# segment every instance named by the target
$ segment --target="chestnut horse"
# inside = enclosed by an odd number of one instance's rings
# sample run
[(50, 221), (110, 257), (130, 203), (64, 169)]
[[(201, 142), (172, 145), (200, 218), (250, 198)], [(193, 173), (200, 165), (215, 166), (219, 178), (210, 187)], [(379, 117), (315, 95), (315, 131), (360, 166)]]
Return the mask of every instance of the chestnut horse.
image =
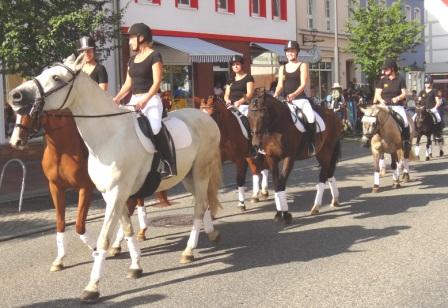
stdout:
[(199, 103), (200, 108), (210, 114), (217, 124), (220, 130), (221, 135), (220, 148), (222, 161), (231, 161), (235, 163), (237, 172), (236, 179), (238, 191), (238, 207), (242, 210), (246, 210), (244, 193), (245, 191), (245, 183), (247, 168), (249, 167), (253, 176), (253, 191), (251, 199), (253, 203), (258, 202), (260, 198), (265, 199), (269, 196), (267, 191), (268, 181), (268, 170), (265, 169), (261, 171), (262, 177), (261, 192), (259, 186), (259, 176), (260, 172), (257, 167), (264, 162), (255, 161), (250, 152), (252, 148), (250, 141), (243, 133), (242, 129), (236, 116), (226, 105), (223, 99), (218, 96), (211, 96), (206, 99), (195, 98)]
[[(393, 188), (401, 188), (399, 176), (400, 174), (400, 169), (403, 169), (403, 182), (407, 182), (410, 180), (409, 171), (409, 160), (414, 158), (413, 152), (409, 149), (404, 149), (399, 125), (392, 115), (388, 107), (384, 105), (378, 104), (360, 109), (364, 114), (362, 119), (363, 129), (363, 134), (362, 141), (367, 144), (370, 140), (370, 144), (374, 163), (374, 184), (372, 188), (373, 193), (379, 192), (380, 164), (379, 165), (380, 158), (385, 153), (391, 154), (391, 167), (393, 170)], [(413, 122), (408, 114), (408, 120), (410, 132), (411, 142), (415, 132)]]
[(414, 150), (416, 156), (419, 157), (420, 141), (422, 136), (426, 136), (427, 141), (426, 146), (426, 161), (429, 161), (432, 156), (432, 141), (431, 136), (434, 136), (435, 145), (439, 145), (439, 155), (442, 156), (444, 155), (443, 148), (443, 138), (440, 127), (434, 123), (431, 113), (423, 106), (417, 106), (415, 116), (413, 117), (415, 126), (416, 138), (416, 144)]
[[(49, 189), (56, 212), (56, 228), (57, 234), (56, 238), (58, 251), (56, 259), (53, 261), (50, 271), (55, 272), (63, 269), (63, 259), (66, 255), (66, 243), (64, 239), (66, 202), (65, 197), (67, 189), (78, 189), (78, 202), (75, 228), (82, 241), (92, 250), (96, 247), (95, 239), (86, 230), (86, 221), (94, 186), (88, 174), (88, 151), (77, 129), (76, 124), (69, 110), (59, 111), (45, 112), (39, 121), (34, 121), (27, 115), (23, 116), (17, 115), (16, 125), (10, 143), (14, 148), (24, 149), (33, 133), (38, 131), (42, 127), (45, 132), (45, 138), (46, 144), (42, 159), (42, 166), (44, 174), (49, 182)], [(146, 240), (146, 215), (143, 198), (134, 199), (130, 198), (128, 202), (128, 211), (131, 216), (137, 203), (140, 228), (136, 239)]]
[[(249, 119), (252, 132), (252, 144), (259, 148), (259, 152), (265, 155), (266, 161), (272, 174), (275, 191), (275, 201), (277, 212), (274, 217), (275, 221), (283, 221), (288, 224), (292, 222), (292, 216), (288, 211), (288, 205), (285, 193), (287, 180), (296, 160), (302, 160), (312, 157), (308, 152), (304, 136), (296, 127), (292, 118), (291, 111), (285, 103), (278, 100), (263, 90), (257, 89), (254, 97), (249, 106)], [(331, 206), (339, 206), (339, 194), (334, 175), (337, 161), (340, 155), (340, 141), (343, 128), (342, 123), (335, 113), (325, 108), (316, 107), (324, 122), (326, 128), (321, 132), (317, 133), (315, 147), (317, 160), (320, 165), (319, 182), (316, 186), (317, 192), (311, 215), (315, 215), (319, 213), (326, 182), (328, 181), (333, 198)]]

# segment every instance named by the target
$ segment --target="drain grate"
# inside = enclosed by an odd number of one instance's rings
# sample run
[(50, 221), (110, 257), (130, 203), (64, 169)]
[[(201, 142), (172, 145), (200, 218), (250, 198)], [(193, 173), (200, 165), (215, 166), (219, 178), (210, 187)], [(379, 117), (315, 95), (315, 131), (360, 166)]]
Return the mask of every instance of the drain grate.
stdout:
[(191, 215), (171, 215), (167, 216), (162, 216), (151, 219), (150, 224), (150, 225), (158, 227), (182, 226), (187, 226), (192, 225), (193, 221), (193, 216)]

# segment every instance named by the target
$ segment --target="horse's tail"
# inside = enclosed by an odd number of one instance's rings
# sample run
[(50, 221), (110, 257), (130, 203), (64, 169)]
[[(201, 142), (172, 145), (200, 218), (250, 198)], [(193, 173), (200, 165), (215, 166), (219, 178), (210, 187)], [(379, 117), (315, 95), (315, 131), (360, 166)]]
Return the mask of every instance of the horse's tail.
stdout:
[(212, 217), (216, 217), (218, 209), (222, 207), (220, 202), (218, 198), (218, 190), (220, 189), (222, 182), (222, 170), (221, 155), (218, 146), (213, 158), (210, 164), (210, 169), (211, 169), (209, 181), (208, 185), (207, 194), (209, 206), (210, 212), (211, 210)]
[(333, 152), (331, 158), (331, 165), (333, 169), (334, 169), (337, 163), (341, 157), (341, 139), (338, 139), (333, 150)]

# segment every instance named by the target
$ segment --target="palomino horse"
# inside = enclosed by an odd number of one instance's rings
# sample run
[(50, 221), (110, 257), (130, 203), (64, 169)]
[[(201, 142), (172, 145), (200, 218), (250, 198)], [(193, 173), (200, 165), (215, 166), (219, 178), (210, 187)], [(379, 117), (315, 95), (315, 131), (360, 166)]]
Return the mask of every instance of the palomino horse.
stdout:
[[(29, 113), (32, 117), (39, 116), (42, 110), (59, 110), (67, 107), (74, 115), (76, 124), (89, 152), (88, 161), (88, 169), (90, 177), (106, 202), (105, 218), (98, 238), (90, 280), (81, 295), (82, 301), (96, 301), (99, 297), (99, 282), (104, 273), (104, 263), (113, 233), (119, 222), (124, 231), (131, 258), (129, 277), (138, 278), (143, 273), (140, 263), (141, 253), (135, 239), (133, 230), (126, 206), (127, 199), (141, 188), (151, 168), (154, 154), (146, 151), (139, 138), (135, 129), (136, 114), (117, 107), (109, 94), (101, 90), (89, 76), (81, 71), (85, 54), (81, 54), (77, 59), (73, 56), (66, 59), (63, 64), (58, 64), (46, 70), (42, 74), (12, 90), (9, 94), (9, 102), (16, 113), (23, 114)], [(183, 109), (170, 113), (166, 121), (171, 120), (173, 124), (185, 128), (177, 132), (178, 140), (183, 144), (176, 151), (178, 175), (161, 181), (158, 190), (167, 190), (181, 181), (195, 198), (193, 226), (187, 245), (181, 256), (181, 262), (191, 262), (193, 258), (193, 250), (197, 245), (199, 233), (202, 225), (211, 240), (218, 240), (219, 232), (215, 230), (211, 219), (221, 205), (217, 197), (221, 181), (221, 161), (219, 147), (220, 133), (216, 124), (206, 113), (193, 109)]]
[[(72, 188), (78, 190), (78, 202), (76, 222), (76, 232), (80, 235), (80, 239), (92, 250), (97, 246), (91, 234), (85, 228), (87, 215), (94, 186), (88, 174), (88, 151), (78, 131), (74, 120), (69, 110), (45, 112), (42, 117), (33, 119), (28, 115), (23, 116), (17, 115), (15, 128), (10, 140), (12, 146), (19, 149), (24, 149), (27, 145), (32, 133), (37, 132), (40, 127), (44, 128), (46, 144), (42, 159), (42, 167), (45, 175), (49, 182), (49, 187), (56, 213), (56, 228), (57, 258), (53, 261), (50, 271), (55, 272), (63, 269), (63, 259), (66, 255), (65, 226), (65, 212), (66, 208), (65, 195), (67, 189)], [(146, 239), (145, 233), (147, 228), (144, 202), (142, 198), (130, 198), (127, 203), (130, 216), (134, 212), (136, 203), (138, 207), (140, 229), (136, 239), (141, 241)], [(163, 202), (163, 195), (159, 199)]]
[(439, 155), (442, 156), (444, 155), (443, 148), (443, 137), (440, 130), (439, 126), (434, 123), (432, 116), (427, 110), (425, 106), (416, 106), (416, 113), (414, 119), (415, 128), (416, 136), (416, 144), (414, 150), (416, 156), (419, 157), (420, 141), (422, 136), (426, 136), (427, 143), (426, 144), (426, 161), (429, 161), (432, 156), (432, 141), (431, 136), (434, 136), (435, 145), (439, 145)]
[(235, 163), (237, 172), (236, 179), (238, 190), (238, 196), (239, 200), (238, 207), (242, 210), (246, 210), (244, 193), (245, 191), (245, 183), (247, 167), (249, 166), (253, 176), (253, 189), (251, 202), (258, 202), (260, 198), (266, 199), (268, 195), (267, 187), (268, 185), (268, 170), (261, 170), (262, 177), (261, 192), (259, 188), (259, 176), (260, 172), (256, 166), (264, 163), (255, 161), (250, 152), (252, 148), (250, 141), (244, 134), (238, 120), (231, 110), (226, 107), (226, 104), (222, 98), (218, 96), (211, 96), (207, 99), (199, 99), (200, 108), (210, 114), (218, 125), (221, 135), (220, 148), (222, 161), (231, 161)]
[[(379, 192), (379, 186), (380, 170), (379, 161), (382, 154), (387, 153), (391, 154), (391, 167), (393, 170), (393, 188), (397, 188), (401, 187), (399, 178), (401, 163), (403, 168), (403, 182), (407, 182), (410, 180), (409, 173), (409, 158), (413, 158), (413, 154), (410, 148), (404, 150), (399, 125), (390, 112), (388, 106), (378, 105), (373, 105), (360, 110), (365, 114), (362, 119), (363, 129), (363, 133), (362, 142), (366, 143), (370, 142), (371, 149), (374, 163), (374, 184), (372, 188), (372, 192)], [(414, 127), (411, 119), (408, 115), (408, 120), (410, 131), (410, 140), (412, 140), (414, 133)]]
[[(286, 183), (295, 161), (312, 157), (307, 151), (307, 147), (304, 143), (305, 139), (303, 134), (297, 129), (292, 119), (291, 112), (286, 104), (276, 99), (262, 90), (257, 90), (254, 98), (249, 106), (249, 119), (252, 132), (252, 144), (261, 149), (258, 151), (265, 154), (266, 161), (272, 174), (275, 191), (275, 200), (277, 212), (274, 219), (278, 221), (282, 220), (286, 223), (291, 223), (292, 217), (288, 210), (288, 205), (285, 193)], [(326, 182), (328, 181), (333, 198), (331, 206), (339, 206), (339, 194), (334, 175), (337, 161), (340, 155), (340, 140), (342, 132), (342, 123), (335, 113), (323, 107), (319, 112), (326, 126), (325, 130), (317, 134), (315, 147), (316, 151), (316, 157), (320, 165), (319, 182), (316, 186), (317, 190), (314, 205), (311, 211), (311, 215), (317, 215), (321, 205)]]

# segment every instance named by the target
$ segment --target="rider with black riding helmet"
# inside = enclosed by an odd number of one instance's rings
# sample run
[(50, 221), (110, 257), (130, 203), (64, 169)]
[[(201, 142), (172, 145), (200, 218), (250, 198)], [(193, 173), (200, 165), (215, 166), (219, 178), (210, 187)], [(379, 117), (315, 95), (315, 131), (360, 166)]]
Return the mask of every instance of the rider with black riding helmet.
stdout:
[(100, 88), (106, 91), (108, 88), (108, 76), (107, 72), (105, 68), (102, 64), (97, 63), (95, 56), (95, 51), (96, 47), (95, 42), (93, 38), (88, 36), (83, 36), (76, 42), (76, 46), (78, 53), (85, 52), (84, 60), (85, 62), (82, 68), (82, 71), (89, 75), (95, 82), (97, 82)]
[(405, 80), (399, 76), (398, 65), (394, 59), (387, 59), (384, 63), (383, 68), (385, 77), (379, 80), (376, 86), (375, 96), (375, 100), (390, 107), (395, 112), (399, 114), (403, 121), (404, 126), (402, 133), (403, 144), (406, 149), (410, 149), (410, 130), (404, 105), (406, 97), (406, 87)]
[(144, 114), (148, 119), (154, 136), (153, 141), (156, 149), (162, 158), (161, 171), (162, 177), (166, 177), (173, 176), (177, 174), (175, 157), (171, 151), (171, 146), (164, 128), (162, 125), (163, 103), (158, 93), (160, 88), (163, 74), (163, 64), (161, 54), (153, 49), (152, 30), (145, 23), (135, 23), (128, 30), (130, 48), (137, 53), (129, 59), (127, 76), (124, 84), (113, 100), (118, 104), (131, 90), (132, 94), (131, 101), (127, 104), (133, 106), (136, 110)]
[(235, 75), (230, 79), (227, 86), (225, 90), (224, 99), (229, 107), (232, 105), (236, 107), (242, 113), (247, 117), (248, 111), (248, 105), (250, 100), (253, 96), (254, 90), (254, 78), (249, 74), (245, 72), (243, 67), (244, 61), (244, 57), (236, 55), (231, 58), (230, 64)]
[(442, 104), (441, 99), (436, 95), (436, 91), (433, 88), (433, 80), (430, 75), (426, 75), (424, 81), (425, 89), (420, 92), (418, 96), (418, 102), (419, 106), (427, 107), (426, 109), (431, 111), (436, 119), (436, 123), (438, 130), (442, 130), (442, 120), (440, 115), (438, 109)]
[(308, 64), (299, 60), (298, 56), (300, 49), (299, 44), (295, 41), (288, 41), (284, 48), (288, 62), (284, 65), (280, 67), (279, 72), (278, 84), (274, 93), (274, 97), (281, 95), (286, 97), (288, 103), (288, 107), (295, 113), (294, 106), (296, 106), (303, 111), (308, 123), (306, 130), (306, 134), (308, 146), (308, 152), (311, 156), (315, 154), (314, 138), (316, 133), (315, 116), (314, 111), (309, 101), (306, 96), (305, 91), (308, 85), (309, 79), (309, 71)]

